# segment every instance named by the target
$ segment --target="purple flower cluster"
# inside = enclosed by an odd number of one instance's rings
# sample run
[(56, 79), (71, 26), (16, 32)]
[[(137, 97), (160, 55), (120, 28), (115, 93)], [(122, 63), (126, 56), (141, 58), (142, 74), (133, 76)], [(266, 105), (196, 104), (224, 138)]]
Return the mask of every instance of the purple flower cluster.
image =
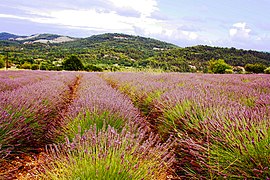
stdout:
[(156, 74), (134, 73), (107, 73), (102, 76), (111, 84), (129, 95), (139, 108), (144, 111), (146, 105), (148, 109), (147, 116), (155, 119), (154, 124), (160, 134), (164, 137), (172, 135), (177, 139), (178, 143), (177, 151), (178, 164), (176, 165), (178, 173), (182, 178), (219, 178), (230, 177), (249, 178), (253, 177), (264, 178), (269, 178), (269, 158), (270, 104), (270, 75), (223, 75), (201, 74), (186, 74), (170, 73)]
[[(53, 163), (48, 166), (47, 175), (58, 173), (59, 168), (64, 172), (56, 176), (62, 177), (70, 173), (72, 178), (77, 178), (83, 175), (90, 179), (96, 177), (107, 179), (109, 178), (116, 179), (123, 177), (128, 178), (131, 176), (137, 179), (141, 179), (145, 177), (155, 177), (158, 175), (166, 173), (173, 163), (175, 158), (171, 151), (174, 144), (171, 140), (161, 143), (159, 135), (149, 132), (149, 129), (141, 116), (139, 111), (128, 97), (112, 87), (96, 73), (82, 73), (79, 86), (77, 87), (76, 97), (70, 105), (65, 116), (67, 124), (66, 129), (63, 133), (67, 136), (65, 143), (47, 146), (47, 151), (51, 154), (55, 155), (52, 160)], [(121, 127), (118, 127), (114, 121), (119, 121), (119, 118), (121, 122)], [(115, 177), (110, 177), (110, 173), (112, 173)], [(69, 166), (63, 170), (67, 163)], [(103, 125), (98, 127), (101, 121)], [(97, 173), (100, 171), (104, 172), (101, 174)]]
[[(180, 179), (220, 179), (224, 178), (261, 179), (270, 178), (269, 168), (270, 164), (269, 141), (270, 135), (270, 76), (258, 74), (254, 75), (230, 75), (164, 73), (160, 74), (140, 73), (88, 73), (25, 71), (7, 72), (0, 72), (0, 158), (4, 158), (19, 149), (23, 150), (43, 146), (47, 144), (60, 143), (56, 145), (47, 145), (47, 151), (55, 155), (48, 164), (47, 175), (57, 172), (55, 176), (64, 178), (65, 174), (74, 179), (83, 177), (107, 179), (111, 178), (130, 179), (155, 178), (173, 166)], [(176, 162), (173, 154), (172, 149), (175, 153)]]
[(2, 91), (13, 90), (22, 87), (26, 85), (32, 84), (39, 81), (44, 80), (57, 73), (53, 72), (52, 71), (50, 76), (50, 74), (43, 71), (30, 71), (24, 70), (26, 71), (0, 71), (0, 92)]
[[(54, 73), (52, 74), (48, 73), (45, 75), (49, 76), (45, 80), (41, 80), (9, 91), (0, 92), (0, 115), (1, 113), (0, 125), (1, 129), (0, 133), (0, 142), (2, 150), (6, 149), (8, 150), (12, 147), (28, 149), (35, 147), (39, 147), (43, 144), (52, 142), (54, 138), (55, 134), (53, 133), (55, 129), (59, 127), (58, 112), (64, 107), (69, 90), (68, 85), (72, 83), (76, 78), (75, 74), (69, 73)], [(35, 79), (34, 77), (29, 79)], [(4, 156), (6, 154), (0, 154)]]
[[(76, 97), (72, 103), (71, 103), (65, 116), (67, 120), (66, 121), (73, 126), (76, 124), (77, 126), (79, 125), (85, 130), (99, 121), (103, 121), (111, 126), (115, 127), (113, 122), (108, 122), (108, 119), (113, 119), (110, 121), (120, 121), (121, 125), (120, 129), (127, 125), (131, 122), (140, 124), (140, 126), (144, 126), (144, 120), (145, 119), (141, 118), (139, 110), (135, 108), (131, 100), (127, 96), (123, 94), (119, 91), (113, 88), (109, 85), (95, 73), (86, 73), (82, 75), (80, 85), (77, 90)], [(108, 113), (105, 116), (104, 113)], [(95, 117), (97, 120), (94, 121)], [(73, 128), (78, 128), (76, 126)]]
[[(94, 125), (82, 134), (78, 133), (71, 142), (67, 137), (65, 143), (57, 145), (47, 145), (47, 152), (53, 156), (46, 168), (45, 175), (47, 178), (56, 174), (58, 178), (70, 178), (74, 179), (83, 177), (87, 179), (138, 179), (154, 179), (158, 178), (165, 173), (175, 160), (174, 155), (169, 151), (172, 147), (174, 142), (168, 141), (165, 143), (161, 143), (158, 136), (145, 130), (139, 129), (137, 133), (131, 133), (128, 129), (124, 129), (119, 133), (113, 128), (109, 126), (107, 129), (97, 129)], [(148, 137), (146, 141), (146, 136)]]

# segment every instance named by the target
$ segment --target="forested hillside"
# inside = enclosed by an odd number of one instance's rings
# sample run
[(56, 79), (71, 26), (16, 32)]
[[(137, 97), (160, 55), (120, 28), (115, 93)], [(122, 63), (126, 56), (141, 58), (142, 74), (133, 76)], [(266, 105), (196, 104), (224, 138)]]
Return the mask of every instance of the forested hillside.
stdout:
[(157, 63), (162, 64), (165, 62), (179, 68), (183, 68), (183, 64), (187, 66), (188, 65), (196, 66), (195, 67), (200, 70), (204, 70), (207, 66), (210, 59), (224, 59), (226, 63), (232, 66), (244, 66), (247, 64), (253, 64), (257, 63), (262, 64), (266, 66), (270, 66), (270, 53), (254, 51), (250, 50), (246, 50), (231, 48), (212, 47), (199, 45), (199, 46), (188, 47), (184, 48), (177, 48), (164, 51), (151, 58), (153, 60)]
[(231, 66), (244, 66), (248, 64), (261, 64), (266, 67), (270, 66), (270, 53), (239, 49), (204, 46), (201, 45), (197, 46), (182, 48), (172, 44), (149, 38), (115, 33), (111, 33), (96, 35), (86, 38), (74, 38), (65, 36), (49, 34), (40, 34), (28, 36), (21, 36), (5, 33), (0, 33), (0, 61), (5, 61), (8, 57), (8, 65), (14, 67), (27, 69), (62, 70), (62, 62), (72, 55), (76, 55), (82, 62), (85, 66), (98, 67), (98, 70), (116, 70), (133, 68), (137, 69), (152, 68), (167, 71), (189, 72), (196, 71), (207, 71), (208, 63), (211, 59), (222, 59)]

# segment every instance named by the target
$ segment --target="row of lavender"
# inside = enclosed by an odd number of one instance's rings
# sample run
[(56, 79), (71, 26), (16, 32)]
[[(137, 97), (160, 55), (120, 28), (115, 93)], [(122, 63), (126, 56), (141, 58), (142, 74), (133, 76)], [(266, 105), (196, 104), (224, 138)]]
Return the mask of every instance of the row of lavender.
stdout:
[(157, 132), (165, 139), (170, 136), (174, 136), (178, 143), (176, 150), (177, 159), (176, 170), (179, 177), (184, 178), (214, 179), (221, 178), (270, 178), (270, 164), (270, 96), (270, 76), (266, 75), (218, 75), (196, 74), (163, 74), (127, 73), (108, 73), (101, 76), (114, 87), (129, 95), (133, 102), (144, 112), (148, 119), (154, 126)]
[(59, 140), (61, 143), (65, 137), (65, 142), (57, 145), (48, 146), (48, 150), (50, 154), (54, 154), (43, 174), (44, 178), (55, 179), (153, 179), (161, 177), (165, 178), (168, 170), (174, 160), (174, 156), (169, 151), (173, 143), (169, 141), (166, 143), (161, 144), (158, 136), (150, 132), (148, 125), (141, 116), (139, 111), (133, 104), (128, 97), (109, 85), (95, 73), (81, 74), (80, 86), (78, 86), (76, 99), (71, 103), (65, 116), (65, 121), (63, 135)]
[[(1, 74), (1, 81), (5, 84), (1, 90), (0, 95), (0, 161), (9, 159), (11, 153), (19, 156), (19, 152), (25, 152), (46, 147), (48, 157), (43, 159), (44, 163), (41, 167), (32, 172), (33, 176), (29, 175), (29, 179), (36, 177), (47, 179), (139, 179), (153, 179), (162, 177), (165, 178), (174, 160), (174, 155), (170, 152), (174, 143), (169, 140), (162, 144), (157, 134), (152, 133), (147, 122), (141, 116), (139, 111), (128, 97), (109, 85), (95, 73), (49, 72), (14, 71), (14, 72), (7, 71), (6, 74)], [(5, 174), (0, 174), (0, 178), (15, 178), (13, 173), (6, 172)]]
[(5, 91), (11, 90), (23, 87), (24, 86), (30, 84), (32, 84), (39, 81), (44, 80), (49, 77), (51, 73), (52, 77), (55, 73), (53, 72), (49, 73), (42, 71), (29, 71), (25, 70), (27, 71), (0, 71), (0, 92)]
[[(44, 144), (49, 143), (54, 141), (56, 131), (59, 123), (58, 113), (62, 107), (64, 107), (67, 101), (67, 97), (70, 90), (69, 87), (76, 80), (76, 74), (72, 73), (56, 72), (52, 72), (48, 73), (42, 72), (14, 71), (7, 71), (5, 75), (2, 71), (1, 74), (1, 82), (6, 82), (5, 87), (0, 92), (0, 157), (6, 157), (11, 153), (22, 151), (31, 150)], [(14, 80), (6, 80), (12, 76)], [(15, 87), (14, 84), (18, 84)]]

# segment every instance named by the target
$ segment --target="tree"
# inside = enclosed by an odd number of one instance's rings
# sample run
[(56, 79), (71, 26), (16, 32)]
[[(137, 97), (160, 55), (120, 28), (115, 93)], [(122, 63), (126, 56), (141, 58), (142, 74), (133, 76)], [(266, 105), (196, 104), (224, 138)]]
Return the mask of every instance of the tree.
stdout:
[(81, 61), (77, 56), (73, 55), (72, 55), (65, 60), (64, 61), (62, 65), (63, 65), (63, 69), (66, 70), (74, 71), (83, 70), (84, 68), (84, 67)]
[(4, 68), (5, 66), (5, 62), (3, 58), (4, 57), (0, 55), (0, 68)]
[(223, 74), (230, 71), (231, 73), (232, 68), (233, 67), (228, 64), (222, 59), (215, 60), (213, 59), (209, 61), (208, 64), (208, 71), (216, 74)]
[(245, 66), (245, 70), (252, 73), (264, 73), (264, 71), (266, 68), (266, 66), (262, 64), (258, 63), (254, 64), (246, 64)]

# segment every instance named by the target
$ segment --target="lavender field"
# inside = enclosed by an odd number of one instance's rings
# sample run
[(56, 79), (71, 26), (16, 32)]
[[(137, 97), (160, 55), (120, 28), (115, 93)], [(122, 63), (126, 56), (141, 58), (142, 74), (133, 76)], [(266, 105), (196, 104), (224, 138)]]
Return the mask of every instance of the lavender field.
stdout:
[(223, 75), (203, 74), (157, 73), (99, 73), (65, 72), (21, 71), (0, 71), (0, 179), (174, 179), (270, 179), (270, 76), (265, 74), (238, 75), (230, 74)]

